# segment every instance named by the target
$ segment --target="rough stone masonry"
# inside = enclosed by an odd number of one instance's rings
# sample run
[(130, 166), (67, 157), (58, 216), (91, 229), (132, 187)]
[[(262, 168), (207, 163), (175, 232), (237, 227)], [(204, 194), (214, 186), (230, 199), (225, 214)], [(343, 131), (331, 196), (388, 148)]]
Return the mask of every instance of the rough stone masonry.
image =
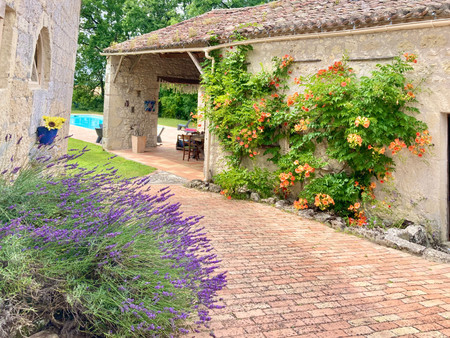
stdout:
[[(81, 0), (0, 0), (0, 167), (6, 166), (12, 157), (26, 162), (31, 147), (36, 141), (36, 128), (43, 123), (42, 116), (60, 116), (66, 118), (67, 122), (57, 134), (63, 139), (68, 133), (73, 87), (73, 79), (76, 53)], [(58, 147), (58, 152), (63, 153), (67, 146), (67, 141), (62, 141)], [(12, 134), (11, 142), (4, 142), (7, 134)], [(23, 137), (20, 145), (16, 145), (17, 140)]]

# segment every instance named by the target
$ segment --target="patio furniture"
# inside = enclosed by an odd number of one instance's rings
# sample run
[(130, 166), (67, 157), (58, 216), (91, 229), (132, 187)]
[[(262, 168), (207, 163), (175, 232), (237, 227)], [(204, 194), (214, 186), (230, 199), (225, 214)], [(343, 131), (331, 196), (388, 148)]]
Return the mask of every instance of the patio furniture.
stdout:
[(183, 150), (183, 137), (182, 139), (183, 134), (179, 134), (177, 135), (176, 148), (178, 150)]
[(203, 133), (194, 133), (196, 134), (192, 134), (192, 141), (194, 141), (196, 145), (197, 149), (197, 159), (200, 159), (200, 155), (204, 158), (204, 144), (205, 134)]
[(100, 128), (95, 128), (96, 134), (97, 134), (97, 138), (96, 143), (101, 143), (103, 135), (103, 131), (102, 124)]
[(161, 135), (165, 128), (165, 127), (160, 128), (158, 127), (157, 143), (162, 143)]
[(193, 119), (189, 119), (185, 125), (183, 124), (178, 124), (177, 126), (177, 130), (187, 129), (192, 120)]
[(198, 160), (199, 159), (199, 155), (198, 146), (196, 142), (193, 138), (193, 135), (180, 135), (182, 136), (183, 148), (183, 160), (185, 160), (186, 152), (188, 156), (187, 159), (189, 161), (192, 154), (192, 157)]

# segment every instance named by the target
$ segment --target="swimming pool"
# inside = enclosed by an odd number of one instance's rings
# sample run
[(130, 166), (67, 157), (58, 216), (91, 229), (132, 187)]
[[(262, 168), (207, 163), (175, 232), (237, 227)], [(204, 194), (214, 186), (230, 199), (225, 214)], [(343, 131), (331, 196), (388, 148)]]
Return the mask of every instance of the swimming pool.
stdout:
[(72, 125), (86, 128), (94, 130), (95, 128), (99, 128), (100, 124), (103, 123), (103, 116), (99, 115), (81, 114), (75, 114), (70, 116), (70, 125)]

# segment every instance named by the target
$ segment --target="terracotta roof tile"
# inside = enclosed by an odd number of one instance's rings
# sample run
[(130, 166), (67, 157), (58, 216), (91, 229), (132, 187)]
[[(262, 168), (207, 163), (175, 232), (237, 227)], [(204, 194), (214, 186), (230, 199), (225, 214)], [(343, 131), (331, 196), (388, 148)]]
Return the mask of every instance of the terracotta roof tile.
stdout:
[(216, 37), (221, 44), (234, 40), (233, 35), (236, 31), (248, 38), (254, 38), (300, 34), (388, 25), (394, 23), (416, 22), (420, 21), (441, 19), (450, 17), (450, 0), (437, 1), (419, 0), (309, 0), (299, 1), (282, 0), (253, 7), (214, 10), (199, 16), (132, 39), (105, 49), (106, 53), (175, 48), (202, 47), (209, 46), (212, 37)]

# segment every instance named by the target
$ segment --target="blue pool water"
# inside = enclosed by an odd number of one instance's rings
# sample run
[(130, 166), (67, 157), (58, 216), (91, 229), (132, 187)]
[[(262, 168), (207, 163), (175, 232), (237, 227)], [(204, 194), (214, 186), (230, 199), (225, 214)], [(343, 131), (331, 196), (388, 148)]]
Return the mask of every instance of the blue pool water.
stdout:
[(76, 115), (71, 115), (70, 120), (70, 125), (72, 125), (86, 128), (91, 129), (99, 128), (99, 124), (103, 123), (103, 116), (96, 115), (82, 114), (79, 115), (75, 114)]

